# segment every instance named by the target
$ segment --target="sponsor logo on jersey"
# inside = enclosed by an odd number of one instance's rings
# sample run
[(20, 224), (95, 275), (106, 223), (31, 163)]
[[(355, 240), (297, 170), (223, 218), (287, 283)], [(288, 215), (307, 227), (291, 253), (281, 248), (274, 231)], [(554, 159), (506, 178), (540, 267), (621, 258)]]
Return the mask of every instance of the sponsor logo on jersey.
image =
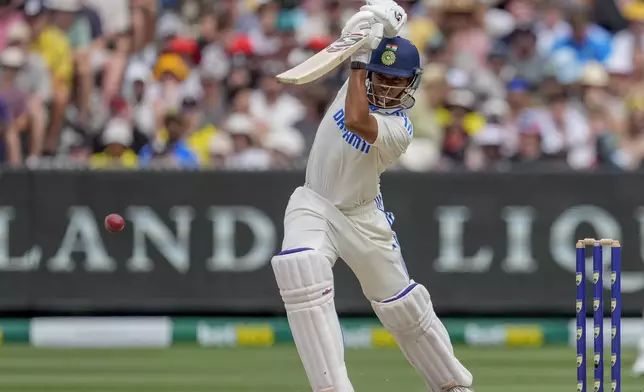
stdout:
[(335, 113), (333, 117), (339, 130), (341, 131), (342, 139), (352, 147), (357, 150), (363, 153), (368, 154), (371, 147), (372, 146), (359, 136), (353, 133), (346, 128), (345, 123), (345, 113), (343, 109), (341, 109)]

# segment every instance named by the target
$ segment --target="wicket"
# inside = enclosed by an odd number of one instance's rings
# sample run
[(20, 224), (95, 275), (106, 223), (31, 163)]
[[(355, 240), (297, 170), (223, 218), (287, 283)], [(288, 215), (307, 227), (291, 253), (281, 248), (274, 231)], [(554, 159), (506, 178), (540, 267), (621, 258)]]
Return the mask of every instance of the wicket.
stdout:
[(603, 246), (611, 247), (611, 388), (611, 392), (621, 392), (621, 250), (619, 241), (608, 239), (595, 239), (587, 238), (576, 242), (576, 283), (577, 289), (576, 306), (577, 392), (586, 392), (587, 371), (586, 354), (586, 316), (586, 246), (593, 246), (592, 256), (593, 268), (592, 278), (593, 286), (593, 357), (594, 373), (593, 392), (604, 392), (604, 381), (603, 296)]

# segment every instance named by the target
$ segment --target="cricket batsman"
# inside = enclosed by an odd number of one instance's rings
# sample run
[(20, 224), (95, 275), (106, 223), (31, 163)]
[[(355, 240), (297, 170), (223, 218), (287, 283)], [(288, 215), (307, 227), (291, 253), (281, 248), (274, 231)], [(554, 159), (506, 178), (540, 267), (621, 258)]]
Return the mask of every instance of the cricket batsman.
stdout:
[(352, 56), (350, 77), (338, 93), (319, 126), (307, 166), (305, 183), (293, 192), (285, 212), (282, 251), (272, 259), (272, 265), (297, 349), (313, 392), (354, 392), (344, 361), (343, 337), (334, 303), (334, 281), (332, 267), (340, 256), (357, 276), (364, 293), (383, 325), (394, 337), (405, 356), (424, 380), (431, 392), (470, 392), (473, 377), (455, 356), (448, 333), (434, 311), (429, 292), (422, 284), (413, 281), (407, 272), (396, 235), (392, 228), (394, 216), (385, 210), (379, 184), (380, 175), (405, 152), (413, 136), (413, 127), (406, 112), (415, 102), (413, 96), (419, 84), (422, 72), (419, 51), (411, 42), (397, 35), (408, 17), (397, 3), (389, 2), (368, 5), (347, 22), (342, 35), (361, 31), (370, 35), (365, 45)]

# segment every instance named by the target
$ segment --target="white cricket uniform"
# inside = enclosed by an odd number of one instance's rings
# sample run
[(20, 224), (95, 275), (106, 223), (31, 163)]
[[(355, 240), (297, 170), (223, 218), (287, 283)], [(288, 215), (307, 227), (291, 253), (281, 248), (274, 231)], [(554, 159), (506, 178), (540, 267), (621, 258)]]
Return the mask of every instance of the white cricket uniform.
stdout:
[(305, 184), (294, 191), (287, 206), (284, 222), (285, 234), (281, 250), (308, 248), (317, 250), (325, 256), (332, 266), (339, 256), (345, 261), (356, 275), (367, 298), (373, 301), (381, 301), (394, 295), (406, 287), (410, 282), (396, 235), (392, 228), (393, 214), (385, 212), (380, 191), (380, 176), (407, 148), (413, 136), (413, 127), (405, 112), (400, 109), (388, 111), (372, 107), (370, 112), (378, 121), (378, 138), (371, 145), (345, 127), (344, 120), (344, 109), (348, 86), (348, 81), (340, 90), (319, 126), (307, 166)]

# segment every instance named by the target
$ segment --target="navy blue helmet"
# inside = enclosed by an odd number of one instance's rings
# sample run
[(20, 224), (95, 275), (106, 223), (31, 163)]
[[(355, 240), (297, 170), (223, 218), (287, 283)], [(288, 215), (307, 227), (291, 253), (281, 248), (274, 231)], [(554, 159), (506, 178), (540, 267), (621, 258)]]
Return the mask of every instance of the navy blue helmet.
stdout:
[(415, 101), (413, 96), (420, 83), (422, 73), (420, 53), (413, 43), (401, 37), (383, 39), (377, 49), (373, 51), (370, 62), (367, 66), (368, 74), (368, 95), (370, 103), (375, 106), (386, 109), (399, 108), (408, 109), (412, 107)]

